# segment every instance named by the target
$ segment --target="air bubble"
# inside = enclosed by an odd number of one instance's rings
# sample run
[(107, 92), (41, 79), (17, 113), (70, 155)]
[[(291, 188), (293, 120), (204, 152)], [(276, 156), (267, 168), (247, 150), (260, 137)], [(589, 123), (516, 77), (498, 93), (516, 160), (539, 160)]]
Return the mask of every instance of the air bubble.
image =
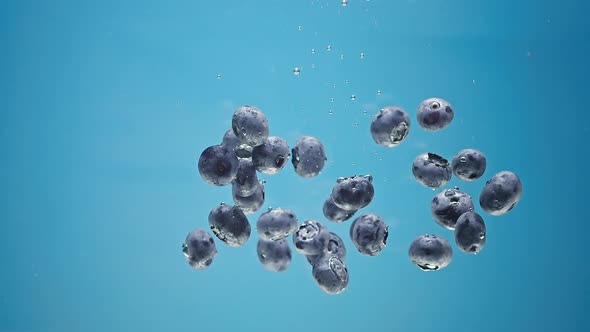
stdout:
[(356, 100), (356, 96), (355, 95), (351, 95), (350, 99), (351, 97), (351, 101), (355, 101)]
[(301, 71), (299, 67), (295, 67), (293, 70), (293, 74), (296, 76), (299, 76), (300, 75), (300, 71)]

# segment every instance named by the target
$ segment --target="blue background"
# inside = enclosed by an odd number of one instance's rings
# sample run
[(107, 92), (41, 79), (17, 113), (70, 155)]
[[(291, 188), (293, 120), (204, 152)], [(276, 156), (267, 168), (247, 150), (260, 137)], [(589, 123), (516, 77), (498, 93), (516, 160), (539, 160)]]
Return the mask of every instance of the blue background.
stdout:
[[(530, 331), (587, 331), (589, 302), (588, 225), (586, 205), (589, 121), (588, 56), (590, 41), (587, 1), (379, 0), (351, 0), (344, 9), (338, 0), (312, 1), (22, 1), (0, 2), (0, 331), (321, 331)], [(207, 215), (220, 201), (231, 202), (231, 188), (207, 186), (196, 171), (196, 159), (207, 146), (220, 143), (236, 106), (253, 103), (267, 114), (272, 134), (286, 138), (291, 145), (302, 134), (318, 136), (326, 147), (329, 161), (320, 177), (306, 180), (295, 175), (290, 164), (278, 175), (266, 177), (266, 206), (292, 208), (301, 221), (313, 218), (326, 222), (330, 229), (343, 237), (348, 247), (349, 288), (339, 296), (326, 295), (316, 286), (305, 258), (296, 253), (287, 272), (269, 273), (257, 262), (255, 232), (243, 248), (230, 248), (217, 240), (218, 254), (209, 270), (192, 271), (181, 252), (181, 244), (189, 230), (207, 227)], [(410, 163), (420, 152), (434, 152), (450, 158), (462, 148), (478, 148), (488, 157), (488, 168), (482, 179), (470, 184), (454, 178), (447, 187), (457, 185), (477, 199), (484, 182), (496, 172), (509, 169), (519, 175), (525, 188), (521, 203), (505, 217), (482, 214), (488, 225), (488, 243), (477, 257), (456, 251), (452, 263), (444, 270), (425, 274), (407, 259), (408, 244), (418, 235), (433, 232), (453, 241), (453, 235), (433, 222), (428, 206), (434, 193), (412, 179)], [(347, 232), (350, 224), (327, 223), (320, 210), (337, 176), (368, 173), (375, 177), (375, 200), (363, 211), (381, 214), (391, 229), (387, 248), (377, 257), (365, 257), (354, 251)], [(409, 137), (400, 147), (389, 149), (376, 146), (368, 132), (371, 116), (386, 105), (400, 105), (410, 112), (413, 122)], [(420, 129), (414, 119), (418, 102), (433, 95), (449, 100), (456, 111), (454, 122), (446, 130), (434, 133)], [(299, 77), (293, 76), (294, 67), (302, 67)], [(259, 213), (248, 217), (254, 225)]]

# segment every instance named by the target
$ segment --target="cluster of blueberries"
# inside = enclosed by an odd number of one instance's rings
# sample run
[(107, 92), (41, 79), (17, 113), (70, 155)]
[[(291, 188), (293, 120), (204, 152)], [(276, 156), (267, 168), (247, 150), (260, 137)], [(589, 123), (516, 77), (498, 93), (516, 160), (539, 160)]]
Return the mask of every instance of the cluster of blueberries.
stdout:
[[(486, 240), (486, 228), (483, 218), (474, 211), (474, 206), (471, 196), (455, 187), (451, 189), (447, 189), (435, 195), (431, 202), (431, 212), (434, 220), (443, 227), (453, 231), (457, 247), (463, 252), (476, 254), (482, 250)], [(486, 158), (480, 151), (472, 149), (463, 149), (454, 156), (450, 164), (445, 158), (433, 153), (424, 153), (417, 156), (412, 165), (412, 172), (418, 183), (435, 190), (445, 185), (450, 181), (452, 174), (465, 181), (473, 181), (478, 179), (484, 174), (486, 167)], [(487, 181), (479, 196), (480, 207), (487, 213), (494, 216), (502, 215), (513, 209), (522, 197), (522, 184), (517, 175), (508, 171), (502, 171)], [(409, 250), (410, 260), (424, 271), (434, 271), (446, 267), (452, 259), (452, 249), (448, 241), (442, 237), (434, 234), (426, 234), (416, 238), (411, 244)], [(393, 147), (398, 145), (408, 136), (410, 125), (409, 115), (401, 107), (385, 107), (372, 119), (371, 134), (377, 144), (387, 147)], [(430, 131), (437, 131), (448, 127), (454, 116), (454, 110), (446, 100), (438, 98), (430, 98), (421, 102), (417, 111), (417, 120), (421, 128)]]
[[(324, 146), (316, 137), (302, 135), (291, 150), (284, 139), (270, 135), (266, 116), (256, 107), (247, 105), (238, 108), (233, 114), (232, 127), (224, 136), (221, 144), (208, 147), (202, 153), (198, 162), (199, 173), (207, 183), (219, 186), (232, 185), (233, 206), (224, 203), (212, 209), (209, 215), (209, 226), (216, 237), (229, 246), (238, 247), (246, 243), (252, 231), (246, 215), (254, 213), (262, 207), (265, 199), (264, 182), (259, 180), (256, 172), (272, 176), (282, 170), (290, 156), (296, 174), (307, 179), (319, 175), (327, 160)], [(307, 220), (298, 226), (298, 219), (292, 210), (281, 208), (270, 208), (258, 218), (256, 229), (259, 236), (257, 251), (260, 262), (266, 269), (276, 272), (284, 271), (289, 267), (292, 257), (287, 237), (292, 236), (296, 251), (304, 255), (312, 266), (312, 275), (321, 289), (328, 294), (339, 294), (347, 288), (349, 280), (348, 270), (345, 263), (346, 249), (341, 238), (317, 220)], [(454, 230), (456, 244), (462, 251), (475, 254), (482, 250), (486, 240), (485, 221), (474, 211), (474, 205), (469, 195), (456, 187), (437, 194), (430, 203), (434, 220), (446, 229)], [(412, 172), (419, 183), (434, 190), (447, 184), (453, 174), (464, 181), (474, 181), (482, 176), (486, 167), (486, 158), (480, 151), (465, 149), (456, 154), (450, 165), (447, 160), (433, 153), (420, 154), (413, 162)], [(374, 195), (373, 179), (370, 174), (338, 178), (323, 206), (323, 214), (326, 219), (338, 223), (346, 222), (359, 210), (369, 205)], [(505, 171), (493, 176), (485, 185), (480, 195), (480, 207), (490, 215), (501, 215), (511, 210), (521, 200), (522, 184), (514, 173)], [(385, 147), (395, 147), (403, 142), (410, 130), (410, 116), (401, 107), (383, 107), (372, 119), (370, 130), (375, 143)], [(389, 228), (378, 214), (368, 213), (356, 218), (350, 228), (350, 238), (359, 253), (369, 256), (375, 256), (385, 249)], [(424, 271), (433, 271), (446, 267), (452, 259), (452, 249), (448, 241), (438, 235), (427, 234), (418, 237), (410, 244), (409, 253), (410, 260)], [(182, 246), (185, 257), (194, 269), (204, 269), (210, 266), (217, 251), (213, 237), (204, 229), (196, 229), (189, 233)], [(418, 124), (425, 130), (435, 131), (447, 128), (454, 116), (454, 111), (447, 101), (439, 98), (428, 98), (420, 104), (417, 111)]]

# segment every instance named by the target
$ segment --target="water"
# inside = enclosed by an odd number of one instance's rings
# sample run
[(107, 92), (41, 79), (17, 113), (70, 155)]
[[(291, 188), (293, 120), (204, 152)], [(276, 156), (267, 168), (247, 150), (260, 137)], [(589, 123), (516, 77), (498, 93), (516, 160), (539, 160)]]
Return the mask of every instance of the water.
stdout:
[[(590, 116), (584, 105), (587, 98), (589, 5), (582, 1), (358, 1), (288, 1), (246, 1), (92, 2), (62, 0), (57, 2), (4, 1), (0, 7), (0, 73), (1, 226), (0, 331), (276, 331), (364, 331), (369, 324), (382, 331), (486, 331), (586, 331), (590, 273), (584, 239), (575, 236), (588, 233), (585, 206), (587, 150)], [(199, 155), (207, 146), (220, 143), (236, 107), (246, 104), (258, 106), (268, 117), (271, 134), (285, 138), (291, 146), (300, 135), (316, 135), (325, 144), (328, 160), (320, 176), (307, 180), (296, 176), (290, 163), (278, 175), (266, 176), (266, 205), (292, 209), (300, 220), (319, 219), (342, 238), (349, 251), (345, 262), (351, 277), (347, 291), (328, 297), (315, 285), (307, 259), (296, 253), (287, 272), (267, 272), (257, 260), (255, 223), (261, 211), (248, 217), (254, 230), (245, 246), (233, 249), (216, 239), (218, 253), (208, 270), (194, 271), (185, 261), (180, 245), (191, 229), (206, 228), (208, 212), (222, 201), (232, 205), (231, 187), (212, 187), (202, 182), (195, 167)], [(453, 234), (434, 223), (428, 207), (434, 194), (457, 185), (477, 202), (480, 190), (491, 175), (503, 170), (515, 171), (523, 182), (523, 200), (505, 216), (491, 217), (475, 206), (487, 224), (486, 247), (476, 256), (464, 254), (455, 248)], [(365, 257), (354, 251), (348, 233), (351, 221), (335, 225), (324, 220), (321, 208), (337, 177), (371, 173), (375, 189), (375, 201), (357, 214), (373, 212), (381, 215), (390, 228), (387, 246), (379, 256)], [(444, 187), (432, 192), (412, 179), (411, 162), (419, 153), (434, 152), (449, 160), (462, 148), (477, 148), (487, 155), (489, 165), (482, 179), (467, 183), (454, 178)], [(383, 106), (403, 106), (412, 117), (408, 136), (400, 146), (390, 149), (377, 147), (368, 133), (371, 117)], [(455, 250), (452, 262), (446, 268), (425, 273), (411, 263), (406, 254), (412, 239), (429, 232), (447, 238)], [(456, 117), (446, 130), (432, 133), (419, 128), (414, 114), (419, 102), (433, 96), (450, 101)], [(302, 327), (290, 317), (302, 311), (310, 317)]]

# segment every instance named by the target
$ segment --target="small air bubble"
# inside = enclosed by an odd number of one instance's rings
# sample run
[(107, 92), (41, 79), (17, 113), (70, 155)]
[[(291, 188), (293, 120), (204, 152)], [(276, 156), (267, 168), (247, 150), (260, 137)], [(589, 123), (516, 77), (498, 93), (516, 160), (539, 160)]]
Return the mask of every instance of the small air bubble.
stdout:
[(365, 54), (364, 53), (360, 53), (360, 59), (364, 59), (365, 58)]
[(328, 112), (329, 115), (333, 115), (334, 114), (333, 110), (330, 109)]
[(356, 100), (356, 96), (355, 95), (351, 95), (351, 101), (355, 101)]
[(332, 46), (330, 45), (328, 45), (326, 49), (328, 52), (332, 51)]
[(315, 48), (312, 48), (311, 50), (311, 54), (314, 55), (315, 55), (316, 52)]
[(346, 85), (347, 84), (349, 83), (349, 80), (346, 80), (344, 81)]
[(222, 77), (222, 75), (221, 74), (217, 74), (217, 78), (219, 81)]
[(348, 3), (348, 1), (346, 0), (342, 0), (342, 2), (341, 2), (343, 7), (346, 7)]
[(342, 54), (340, 54), (340, 60), (343, 60), (344, 59), (344, 55)]
[(334, 100), (334, 98), (330, 98), (330, 102), (333, 103), (334, 103), (335, 98)]
[(299, 67), (295, 67), (293, 70), (293, 74), (296, 76), (299, 76), (300, 75), (300, 71), (301, 71)]
[(300, 24), (298, 27), (298, 31), (301, 31), (302, 30), (302, 26)]
[(380, 96), (382, 95), (382, 91), (381, 90), (377, 90), (377, 95)]

